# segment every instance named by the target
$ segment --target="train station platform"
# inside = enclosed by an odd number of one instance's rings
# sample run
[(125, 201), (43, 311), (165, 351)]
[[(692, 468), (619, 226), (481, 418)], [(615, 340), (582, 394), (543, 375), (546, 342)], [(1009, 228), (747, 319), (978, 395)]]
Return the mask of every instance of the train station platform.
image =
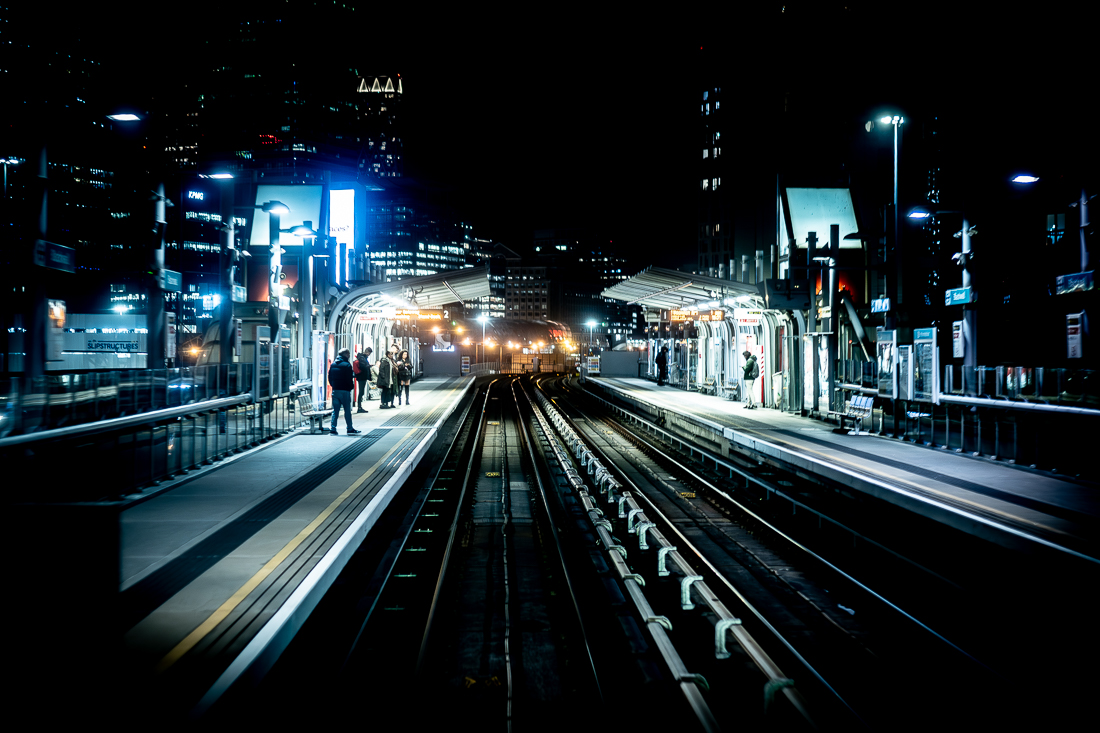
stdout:
[(588, 391), (603, 392), (616, 403), (677, 435), (691, 436), (723, 456), (742, 449), (797, 470), (828, 478), (848, 489), (868, 494), (962, 531), (1009, 547), (1028, 548), (1040, 547), (1100, 563), (1100, 492), (1094, 484), (1042, 471), (875, 434), (850, 434), (850, 427), (841, 431), (835, 419), (831, 422), (762, 407), (746, 409), (745, 404), (634, 378), (589, 377)]
[[(281, 653), (430, 447), (443, 424), (475, 386), (472, 378), (421, 379), (412, 386), (410, 405), (380, 410), (377, 398), (363, 405), (369, 412), (352, 416), (358, 435), (347, 435), (341, 414), (337, 434), (310, 434), (306, 427), (131, 498), (118, 511), (119, 586), (116, 595), (106, 601), (111, 613), (94, 613), (86, 599), (75, 598), (50, 622), (61, 635), (74, 637), (66, 644), (89, 691), (103, 684), (86, 678), (102, 674), (112, 681), (84, 702), (123, 717), (154, 709), (158, 720), (183, 720), (207, 710), (240, 681), (259, 678)], [(87, 616), (95, 617), (102, 628), (88, 628)], [(96, 639), (82, 653), (78, 645)], [(64, 583), (61, 572), (50, 583)], [(43, 642), (54, 653), (67, 653)], [(57, 663), (44, 661), (47, 672)]]

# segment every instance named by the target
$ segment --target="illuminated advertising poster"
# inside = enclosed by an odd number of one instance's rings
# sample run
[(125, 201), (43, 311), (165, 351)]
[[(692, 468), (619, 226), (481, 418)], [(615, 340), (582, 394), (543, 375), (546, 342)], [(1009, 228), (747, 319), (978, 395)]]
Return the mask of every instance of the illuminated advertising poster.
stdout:
[(830, 362), (828, 348), (828, 339), (824, 336), (813, 339), (817, 343), (818, 356), (818, 378), (819, 392), (817, 409), (822, 412), (828, 412), (831, 408), (830, 404), (829, 385), (829, 366)]
[(1076, 359), (1083, 357), (1083, 335), (1086, 312), (1075, 313), (1067, 314), (1067, 358)]
[(913, 387), (912, 400), (938, 403), (938, 366), (936, 336), (936, 328), (914, 329), (913, 358)]
[(355, 202), (355, 191), (350, 189), (330, 191), (329, 228), (329, 236), (339, 243), (352, 244), (354, 240)]
[[(289, 211), (278, 215), (279, 227), (282, 232), (279, 236), (279, 244), (284, 247), (289, 246), (301, 246), (303, 239), (285, 231), (295, 226), (310, 222), (310, 227), (315, 229), (319, 225), (321, 212), (322, 186), (301, 184), (291, 185), (274, 185), (262, 184), (257, 186), (255, 205), (259, 207), (271, 202), (277, 201), (286, 205)], [(250, 246), (270, 246), (270, 230), (271, 220), (269, 214), (257, 207), (253, 216)]]
[(66, 318), (66, 302), (62, 300), (48, 299), (47, 304), (47, 361), (62, 361), (63, 341), (63, 336)]
[(813, 338), (806, 336), (803, 340), (804, 352), (803, 357), (803, 380), (803, 409), (810, 411), (814, 410), (815, 406), (814, 401), (815, 383), (814, 376), (815, 375), (814, 364), (815, 346)]
[(897, 399), (897, 382), (896, 365), (897, 361), (896, 340), (896, 331), (882, 329), (878, 330), (876, 347), (878, 374), (878, 391), (880, 396), (892, 399)]

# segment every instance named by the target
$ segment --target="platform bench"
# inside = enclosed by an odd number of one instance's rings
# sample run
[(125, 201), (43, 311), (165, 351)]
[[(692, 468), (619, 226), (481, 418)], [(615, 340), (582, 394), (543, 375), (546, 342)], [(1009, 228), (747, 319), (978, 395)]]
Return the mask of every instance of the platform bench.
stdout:
[(715, 395), (717, 391), (717, 383), (714, 376), (709, 376), (703, 383), (698, 385), (698, 392), (702, 394)]
[(723, 396), (728, 400), (735, 401), (739, 398), (740, 386), (738, 382), (727, 382), (723, 389)]
[[(850, 435), (867, 434), (861, 430), (863, 421), (866, 417), (872, 413), (874, 399), (874, 395), (855, 395), (850, 402), (846, 412), (831, 413), (839, 416), (841, 428), (844, 428), (844, 420), (848, 419), (852, 420), (852, 429), (849, 433)], [(855, 429), (857, 421), (859, 424), (859, 430)]]
[(297, 408), (301, 417), (310, 419), (310, 434), (328, 433), (329, 429), (325, 427), (323, 420), (332, 414), (332, 408), (320, 407), (316, 407), (313, 403), (309, 392), (299, 392), (297, 398)]

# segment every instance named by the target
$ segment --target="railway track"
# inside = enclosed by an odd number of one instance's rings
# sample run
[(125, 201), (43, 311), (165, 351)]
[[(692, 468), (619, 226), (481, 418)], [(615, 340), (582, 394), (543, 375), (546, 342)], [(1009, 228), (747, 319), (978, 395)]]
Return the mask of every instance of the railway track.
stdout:
[[(633, 719), (690, 730), (923, 729), (950, 712), (955, 720), (985, 720), (1015, 689), (960, 641), (851, 574), (773, 520), (769, 494), (806, 502), (806, 514), (837, 536), (842, 522), (811, 506), (802, 478), (745, 457), (720, 465), (694, 450), (680, 456), (652, 430), (630, 429), (564, 380), (497, 379), (483, 387), (450, 431), (451, 439), (410, 483), (261, 687), (252, 709), (277, 710), (272, 722), (309, 717), (310, 705), (288, 705), (288, 698), (349, 700), (339, 716), (367, 722), (380, 705), (406, 712), (418, 727), (474, 719), (483, 729), (538, 730), (568, 726), (592, 729)], [(865, 536), (859, 542), (894, 562), (893, 569), (931, 594), (954, 586), (954, 581)], [(967, 706), (953, 705), (948, 680), (966, 679)]]

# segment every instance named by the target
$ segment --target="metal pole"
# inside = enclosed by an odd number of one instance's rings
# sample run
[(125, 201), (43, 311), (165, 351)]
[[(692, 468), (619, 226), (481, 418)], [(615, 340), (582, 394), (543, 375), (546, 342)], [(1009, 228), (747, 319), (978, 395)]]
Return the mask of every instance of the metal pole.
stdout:
[(1088, 208), (1088, 198), (1083, 187), (1081, 193), (1078, 205), (1080, 213), (1079, 233), (1080, 247), (1080, 271), (1085, 272), (1088, 268), (1089, 261), (1086, 243), (1086, 231), (1089, 225)]
[(278, 287), (281, 283), (282, 266), (281, 257), (282, 249), (280, 245), (280, 214), (274, 211), (268, 212), (269, 224), (270, 257), (269, 268), (269, 315), (268, 319), (272, 339), (278, 339), (278, 331), (281, 324), (281, 315), (279, 303), (279, 292)]
[[(963, 337), (964, 349), (964, 368), (970, 368), (976, 367), (976, 312), (972, 303), (965, 303), (964, 308)], [(971, 251), (970, 230), (968, 218), (964, 215), (962, 222), (962, 250), (964, 261), (962, 276), (962, 287), (971, 288), (970, 255)]]
[(831, 410), (839, 410), (842, 405), (835, 404), (836, 364), (837, 360), (839, 315), (836, 311), (836, 296), (838, 284), (837, 262), (836, 257), (839, 251), (839, 224), (831, 224), (830, 229), (830, 250), (828, 286), (828, 295), (826, 301), (828, 307), (829, 317), (827, 324), (828, 339), (827, 352), (829, 361), (828, 368), (828, 400)]
[(158, 183), (154, 204), (155, 212), (154, 235), (151, 253), (151, 274), (148, 279), (147, 329), (148, 333), (147, 358), (147, 367), (151, 369), (164, 369), (166, 364), (166, 330), (163, 282), (164, 276), (164, 240), (166, 225), (166, 205), (165, 188), (163, 183)]
[(233, 322), (233, 289), (235, 282), (233, 275), (236, 261), (234, 211), (235, 184), (231, 182), (222, 184), (222, 203), (221, 208), (225, 241), (221, 254), (222, 302), (219, 309), (219, 363), (225, 365), (232, 364), (232, 342), (230, 334)]
[(299, 357), (307, 357), (310, 353), (310, 339), (313, 328), (312, 310), (314, 297), (313, 278), (313, 261), (314, 237), (304, 237), (299, 272), (300, 307), (301, 311), (299, 318)]

